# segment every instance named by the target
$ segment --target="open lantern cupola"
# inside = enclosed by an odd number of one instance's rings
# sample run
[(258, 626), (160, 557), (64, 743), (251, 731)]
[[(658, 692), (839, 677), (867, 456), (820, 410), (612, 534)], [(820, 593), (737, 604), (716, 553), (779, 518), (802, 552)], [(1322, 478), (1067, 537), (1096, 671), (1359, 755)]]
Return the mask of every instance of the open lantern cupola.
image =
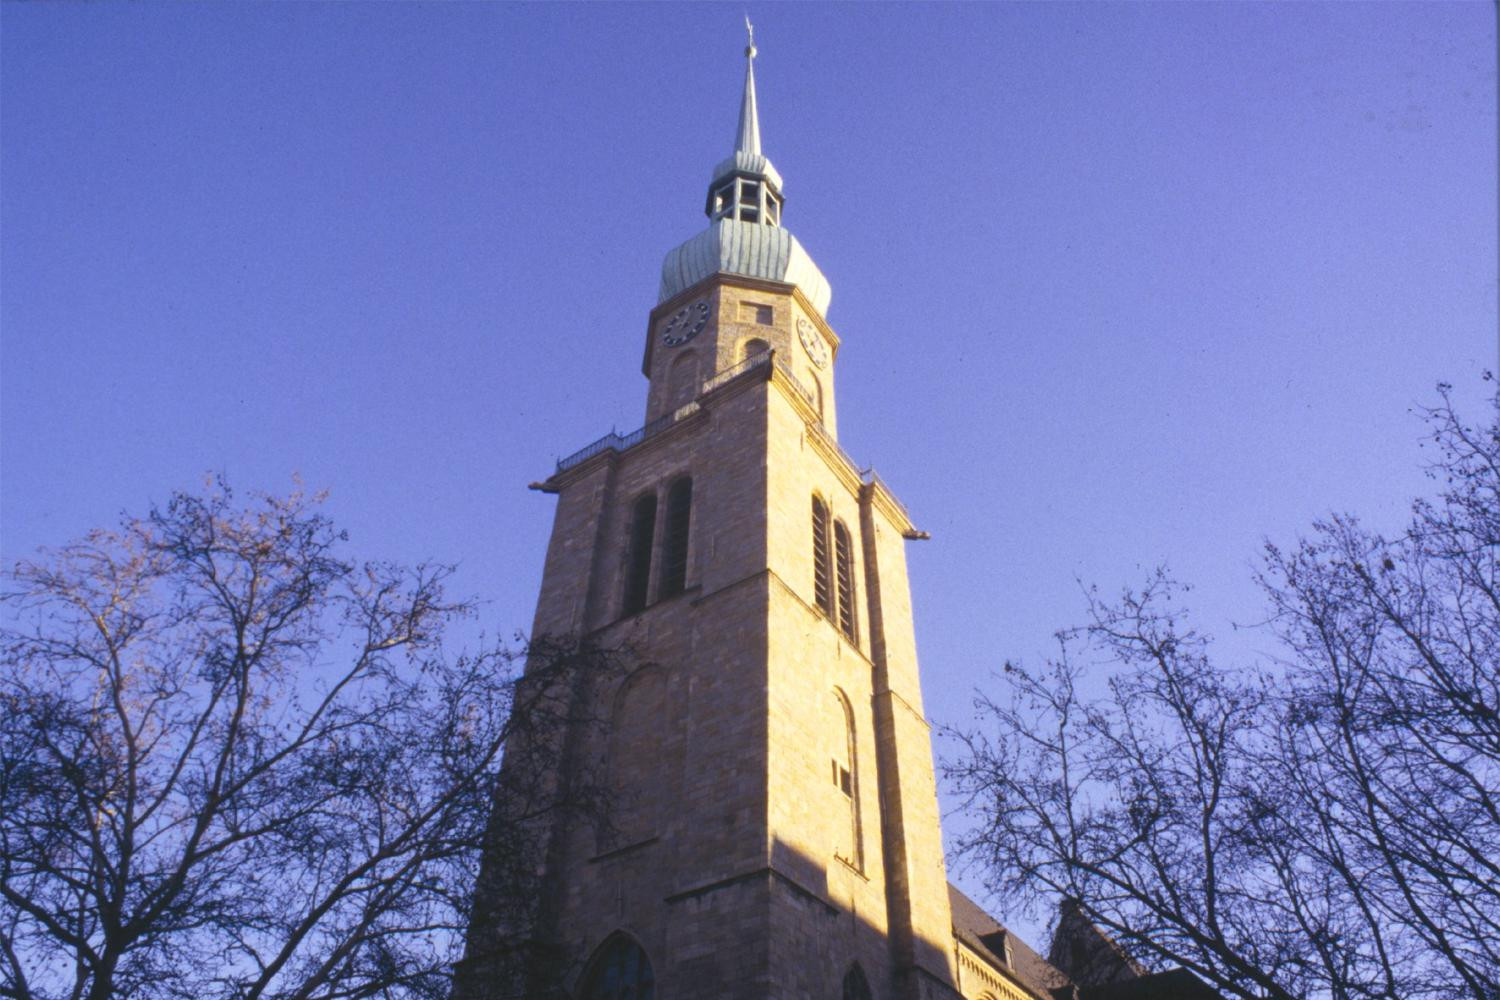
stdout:
[(754, 80), (754, 59), (757, 53), (752, 33), (746, 49), (746, 73), (734, 153), (716, 166), (711, 180), (705, 212), (711, 220), (724, 219), (775, 226), (780, 225), (782, 179), (762, 152)]

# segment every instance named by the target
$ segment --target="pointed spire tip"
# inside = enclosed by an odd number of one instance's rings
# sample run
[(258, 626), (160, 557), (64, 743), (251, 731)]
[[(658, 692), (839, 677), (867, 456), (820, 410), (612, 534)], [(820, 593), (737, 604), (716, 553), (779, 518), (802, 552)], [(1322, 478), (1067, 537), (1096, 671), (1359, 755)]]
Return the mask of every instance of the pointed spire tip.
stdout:
[(747, 58), (745, 87), (741, 105), (738, 131), (735, 149), (737, 153), (742, 152), (757, 155), (761, 154), (760, 134), (756, 104), (753, 67), (753, 61), (757, 51), (754, 44), (753, 27), (746, 13), (745, 20), (749, 42), (745, 51)]

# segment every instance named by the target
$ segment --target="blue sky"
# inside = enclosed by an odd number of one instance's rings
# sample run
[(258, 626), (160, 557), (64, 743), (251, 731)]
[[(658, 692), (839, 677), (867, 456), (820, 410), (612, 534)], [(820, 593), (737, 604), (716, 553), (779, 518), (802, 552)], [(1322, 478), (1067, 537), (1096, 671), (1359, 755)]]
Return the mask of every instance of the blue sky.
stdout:
[[(1481, 371), (1497, 367), (1496, 42), (1493, 4), (1138, 4), (752, 5), (764, 147), (786, 179), (786, 222), (832, 281), (841, 443), (880, 472), (934, 537), (909, 551), (928, 712), (939, 722), (963, 723), (971, 690), (1007, 657), (1037, 661), (1055, 629), (1082, 616), (1081, 580), (1113, 592), (1161, 563), (1192, 584), (1202, 624), (1242, 657), (1270, 647), (1260, 632), (1232, 629), (1261, 615), (1251, 578), (1262, 539), (1291, 540), (1321, 513), (1349, 508), (1390, 529), (1424, 481), (1415, 406), (1443, 379), (1481, 416)], [(700, 213), (710, 168), (732, 148), (742, 70), (742, 6), (429, 4), (0, 5), (0, 555), (10, 562), (222, 471), (242, 489), (326, 488), (358, 554), (460, 562), (459, 589), (486, 598), (485, 627), (502, 635), (529, 626), (553, 504), (525, 486), (602, 432), (639, 426), (646, 393), (638, 362), (663, 254), (706, 224)]]

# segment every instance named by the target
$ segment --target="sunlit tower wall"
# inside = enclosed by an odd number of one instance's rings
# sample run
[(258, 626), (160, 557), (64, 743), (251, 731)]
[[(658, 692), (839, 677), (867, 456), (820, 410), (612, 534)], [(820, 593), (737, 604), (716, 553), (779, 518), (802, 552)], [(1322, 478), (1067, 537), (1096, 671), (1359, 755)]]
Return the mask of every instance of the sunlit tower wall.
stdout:
[[(586, 821), (564, 811), (530, 821), (529, 866), (536, 898), (506, 901), (502, 878), (482, 877), (467, 956), (457, 973), (460, 997), (539, 995), (560, 987), (573, 997), (915, 998), (956, 996), (952, 925), (928, 729), (923, 712), (904, 545), (921, 535), (888, 487), (845, 455), (837, 442), (834, 372), (841, 341), (827, 320), (831, 286), (782, 221), (783, 180), (761, 150), (751, 44), (734, 152), (713, 169), (705, 205), (709, 227), (666, 254), (657, 301), (648, 318), (642, 369), (649, 383), (642, 430), (604, 438), (564, 460), (538, 488), (558, 499), (533, 629), (534, 636), (585, 636), (602, 647), (631, 650), (631, 670), (579, 689), (585, 722), (508, 758), (506, 769), (529, 768), (554, 791), (596, 781), (609, 793), (607, 814)], [(519, 970), (486, 946), (526, 922), (523, 932), (548, 944), (556, 966)]]

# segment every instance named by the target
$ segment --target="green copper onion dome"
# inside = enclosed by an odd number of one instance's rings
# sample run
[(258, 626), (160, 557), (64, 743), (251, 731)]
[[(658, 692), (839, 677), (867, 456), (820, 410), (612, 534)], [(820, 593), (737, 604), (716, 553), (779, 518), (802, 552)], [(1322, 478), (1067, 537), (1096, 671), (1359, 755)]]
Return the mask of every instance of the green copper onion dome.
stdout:
[(752, 63), (756, 54), (752, 29), (746, 52), (746, 73), (734, 153), (714, 167), (705, 208), (711, 227), (669, 252), (663, 263), (659, 302), (669, 299), (717, 272), (796, 284), (820, 314), (825, 314), (831, 298), (831, 286), (794, 236), (781, 226), (782, 178), (762, 151)]

